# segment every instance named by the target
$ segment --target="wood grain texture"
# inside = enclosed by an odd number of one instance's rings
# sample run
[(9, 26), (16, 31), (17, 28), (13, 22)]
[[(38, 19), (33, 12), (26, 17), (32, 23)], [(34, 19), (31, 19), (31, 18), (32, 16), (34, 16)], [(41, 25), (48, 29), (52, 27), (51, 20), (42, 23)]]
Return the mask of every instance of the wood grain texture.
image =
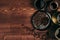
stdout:
[[(38, 40), (40, 39), (35, 39), (33, 35), (33, 32), (29, 30), (32, 30), (33, 28), (33, 26), (31, 24), (31, 17), (34, 13), (36, 10), (33, 6), (32, 4), (34, 0), (0, 0), (0, 40)], [(47, 32), (43, 31), (41, 32), (40, 30), (41, 34), (40, 33), (41, 36), (45, 33)], [(41, 38), (40, 40), (42, 40)], [(27, 29), (26, 30), (26, 28), (27, 28)]]

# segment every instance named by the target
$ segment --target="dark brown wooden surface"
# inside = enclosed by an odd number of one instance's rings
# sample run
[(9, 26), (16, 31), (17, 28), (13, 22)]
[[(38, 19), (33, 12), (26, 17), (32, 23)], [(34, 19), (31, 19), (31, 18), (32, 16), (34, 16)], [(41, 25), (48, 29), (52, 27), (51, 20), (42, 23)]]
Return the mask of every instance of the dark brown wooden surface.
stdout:
[[(34, 33), (27, 30), (26, 29), (25, 27), (29, 28), (31, 30), (33, 28), (31, 24), (31, 19), (32, 13), (33, 15), (36, 10), (33, 6), (32, 4), (33, 2), (32, 1), (34, 0), (0, 0), (0, 40), (35, 40), (34, 36), (32, 34)], [(41, 37), (43, 33), (44, 34), (43, 32), (46, 32), (44, 30), (41, 34)], [(40, 39), (35, 39), (38, 40)]]

